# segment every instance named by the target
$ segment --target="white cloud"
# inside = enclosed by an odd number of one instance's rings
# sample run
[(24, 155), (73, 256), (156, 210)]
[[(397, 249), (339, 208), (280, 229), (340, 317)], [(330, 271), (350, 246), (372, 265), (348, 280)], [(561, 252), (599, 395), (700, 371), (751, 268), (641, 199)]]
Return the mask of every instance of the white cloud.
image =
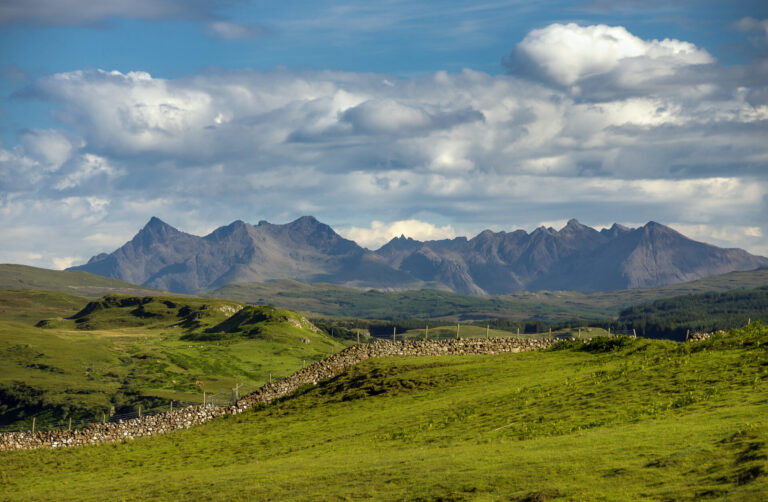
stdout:
[(59, 270), (63, 270), (67, 268), (72, 266), (80, 261), (82, 261), (82, 257), (75, 257), (68, 256), (64, 257), (53, 257), (52, 262), (53, 268)]
[[(529, 65), (539, 71), (542, 75), (563, 86), (572, 86), (585, 79), (618, 71), (617, 79), (623, 87), (636, 87), (653, 78), (671, 76), (676, 69), (684, 66), (713, 63), (714, 59), (707, 51), (687, 42), (674, 39), (644, 40), (628, 32), (624, 27), (600, 25), (584, 26), (570, 23), (565, 25), (555, 24), (529, 32), (517, 46), (509, 63), (514, 68), (515, 64)], [(582, 90), (576, 86), (573, 90), (577, 94)]]
[(371, 249), (377, 249), (395, 237), (403, 236), (422, 241), (454, 238), (456, 233), (452, 226), (446, 225), (441, 227), (430, 223), (414, 219), (410, 219), (386, 223), (379, 221), (373, 221), (369, 227), (351, 227), (338, 230), (342, 235), (364, 247)]
[(737, 28), (743, 31), (756, 31), (761, 32), (765, 35), (765, 39), (768, 40), (768, 19), (757, 19), (750, 17), (744, 17), (736, 23)]
[(216, 21), (206, 25), (206, 32), (210, 36), (227, 40), (247, 39), (257, 37), (263, 35), (264, 31), (261, 27), (254, 25), (245, 25), (227, 21)]

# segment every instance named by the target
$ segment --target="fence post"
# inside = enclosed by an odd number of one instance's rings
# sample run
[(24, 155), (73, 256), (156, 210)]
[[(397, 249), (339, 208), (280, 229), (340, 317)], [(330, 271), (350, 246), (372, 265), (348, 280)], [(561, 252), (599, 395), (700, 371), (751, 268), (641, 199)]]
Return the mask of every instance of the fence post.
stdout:
[(169, 410), (172, 414), (173, 410), (173, 402), (171, 399), (169, 407)]
[(690, 330), (687, 330), (686, 332), (686, 336), (685, 341), (687, 342), (689, 340)]
[(104, 425), (106, 422), (106, 415), (103, 411), (102, 415), (102, 419)]
[(427, 323), (425, 330), (425, 341), (428, 340), (428, 332), (429, 328)]
[(68, 425), (68, 430), (71, 430), (71, 426), (72, 420), (70, 415)]
[(457, 323), (457, 327), (456, 338), (458, 341), (460, 338), (460, 323)]
[(32, 434), (34, 434), (35, 433), (36, 419), (37, 418), (33, 417), (32, 424)]
[(578, 330), (578, 337), (580, 340), (581, 336), (581, 327), (579, 327)]
[(394, 344), (396, 341), (396, 328), (397, 327), (393, 326), (393, 336), (392, 340)]
[(141, 413), (141, 405), (138, 405), (138, 418), (141, 418), (142, 414)]
[(206, 404), (206, 393), (207, 392), (203, 391), (203, 406), (207, 405)]
[(521, 328), (517, 327), (517, 337), (521, 336), (520, 335), (520, 329)]
[(302, 368), (306, 367), (305, 366), (305, 359), (302, 359)]
[(551, 340), (552, 336), (552, 330), (550, 326), (549, 328), (548, 336)]
[(269, 382), (271, 385), (272, 381), (272, 375), (270, 371), (269, 376)]
[(611, 333), (611, 329), (609, 325), (608, 330), (608, 334), (610, 337)]
[(486, 339), (490, 338), (489, 337), (489, 326), (487, 323), (486, 330)]
[[(356, 329), (357, 337), (357, 345), (361, 344), (360, 343), (359, 329)], [(270, 381), (271, 383), (271, 380)]]
[(637, 329), (633, 328), (633, 337), (637, 338), (635, 337), (637, 336), (636, 334), (636, 330)]

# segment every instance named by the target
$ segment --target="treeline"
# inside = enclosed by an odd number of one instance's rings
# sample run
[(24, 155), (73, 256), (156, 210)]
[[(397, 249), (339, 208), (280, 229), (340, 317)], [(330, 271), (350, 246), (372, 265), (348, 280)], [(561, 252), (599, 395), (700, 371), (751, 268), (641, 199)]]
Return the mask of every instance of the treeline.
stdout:
[(768, 323), (768, 287), (732, 291), (724, 293), (710, 293), (679, 296), (630, 307), (621, 311), (618, 320), (612, 324), (619, 329), (628, 330), (635, 329), (638, 335), (653, 338), (684, 339), (686, 332), (709, 332), (742, 327), (750, 320), (758, 320)]

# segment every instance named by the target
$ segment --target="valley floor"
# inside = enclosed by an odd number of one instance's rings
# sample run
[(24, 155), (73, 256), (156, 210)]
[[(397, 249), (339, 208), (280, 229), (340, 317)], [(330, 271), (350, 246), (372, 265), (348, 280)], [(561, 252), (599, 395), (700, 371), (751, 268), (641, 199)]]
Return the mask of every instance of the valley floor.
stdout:
[(69, 449), (10, 452), (0, 455), (0, 492), (6, 500), (136, 500), (140, 499), (295, 500), (384, 499), (451, 500), (639, 500), (765, 500), (768, 485), (768, 330), (756, 324), (745, 330), (694, 344), (622, 339), (592, 343), (564, 342), (559, 350), (490, 356), (394, 358), (367, 361), (337, 378), (304, 389), (277, 403), (180, 432), (122, 443)]

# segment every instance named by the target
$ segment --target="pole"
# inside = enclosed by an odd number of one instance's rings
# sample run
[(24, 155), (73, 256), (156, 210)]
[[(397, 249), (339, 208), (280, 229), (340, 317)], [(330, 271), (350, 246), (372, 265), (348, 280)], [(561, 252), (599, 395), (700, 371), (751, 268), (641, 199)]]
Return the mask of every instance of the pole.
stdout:
[(103, 424), (107, 423), (106, 422), (106, 414), (103, 412), (102, 414)]
[(173, 402), (171, 399), (169, 407), (169, 410), (172, 414), (173, 410)]
[(33, 417), (32, 424), (32, 434), (34, 434), (35, 433), (36, 419), (37, 418)]
[(272, 381), (272, 375), (270, 371), (269, 376), (269, 382), (271, 385)]
[(206, 404), (206, 393), (207, 392), (203, 391), (203, 406), (207, 405)]
[(356, 329), (357, 337), (357, 343), (359, 346), (360, 342), (359, 329)]
[(425, 341), (428, 340), (428, 332), (429, 328), (427, 324), (425, 330)]
[(637, 338), (636, 337), (636, 330), (637, 329), (633, 328), (633, 337)]
[(71, 416), (69, 417), (68, 426), (68, 430), (71, 430), (71, 426), (72, 420)]
[(305, 359), (303, 359), (302, 362), (302, 368), (306, 367), (305, 366)]
[(490, 338), (489, 337), (489, 326), (487, 323), (486, 330), (486, 339)]
[(689, 339), (690, 330), (687, 330), (686, 332), (686, 336), (685, 340), (688, 341)]
[(517, 330), (517, 335), (519, 338), (520, 334), (520, 329), (518, 325)]
[(610, 337), (611, 333), (611, 329), (609, 325), (608, 330), (608, 334)]
[(397, 342), (396, 341), (396, 327), (393, 326), (393, 343)]
[(550, 326), (549, 329), (549, 338), (552, 338), (552, 330)]
[(457, 340), (460, 339), (460, 323), (457, 323), (457, 327), (456, 338)]
[(138, 418), (141, 418), (142, 414), (141, 416), (141, 405), (138, 405)]
[(581, 338), (581, 327), (579, 327), (578, 330), (578, 338)]

